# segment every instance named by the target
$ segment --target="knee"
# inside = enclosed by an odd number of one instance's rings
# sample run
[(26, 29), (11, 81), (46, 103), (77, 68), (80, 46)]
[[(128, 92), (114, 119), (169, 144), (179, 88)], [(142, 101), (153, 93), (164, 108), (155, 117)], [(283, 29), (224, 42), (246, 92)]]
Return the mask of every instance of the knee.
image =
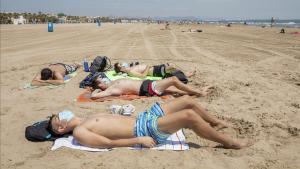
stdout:
[(183, 114), (183, 116), (188, 125), (192, 125), (198, 120), (196, 120), (198, 115), (191, 109), (187, 109)]
[(171, 80), (173, 84), (179, 83), (180, 82), (177, 77), (173, 76), (169, 78), (171, 79), (169, 80)]
[(193, 97), (192, 97), (188, 95), (184, 95), (180, 97), (184, 103), (186, 108), (191, 109), (193, 109), (196, 103)]
[(180, 98), (186, 102), (191, 99), (193, 99), (188, 95), (184, 95), (180, 97)]
[(167, 70), (168, 69), (175, 69), (176, 68), (175, 64), (171, 63), (167, 63), (169, 64), (165, 64)]

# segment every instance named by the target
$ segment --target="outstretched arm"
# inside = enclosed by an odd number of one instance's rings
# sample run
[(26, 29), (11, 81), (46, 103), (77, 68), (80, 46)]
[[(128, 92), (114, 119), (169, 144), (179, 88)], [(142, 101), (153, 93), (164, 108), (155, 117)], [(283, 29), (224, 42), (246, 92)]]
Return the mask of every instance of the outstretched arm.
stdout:
[(36, 86), (45, 86), (50, 84), (55, 85), (65, 84), (64, 83), (64, 81), (62, 80), (33, 80), (31, 83), (31, 85)]
[(125, 139), (120, 139), (112, 140), (100, 135), (94, 133), (87, 129), (83, 127), (78, 127), (73, 131), (73, 135), (77, 141), (81, 144), (89, 147), (104, 148), (123, 147), (127, 147), (132, 146), (138, 144), (142, 144), (145, 146), (149, 147), (153, 147), (155, 144), (154, 140), (150, 137), (140, 137)]
[(111, 96), (118, 96), (122, 94), (118, 89), (107, 89), (104, 91), (94, 90), (91, 96), (91, 98), (101, 98)]
[(58, 74), (55, 74), (57, 79), (53, 80), (52, 79), (50, 80), (41, 80), (41, 75), (39, 74), (37, 74), (34, 78), (31, 83), (31, 85), (36, 86), (43, 86), (51, 84), (53, 85), (57, 85), (64, 84), (63, 76), (61, 74), (57, 73)]
[(92, 92), (91, 98), (99, 98), (111, 96), (111, 93), (107, 91), (103, 91), (95, 90)]

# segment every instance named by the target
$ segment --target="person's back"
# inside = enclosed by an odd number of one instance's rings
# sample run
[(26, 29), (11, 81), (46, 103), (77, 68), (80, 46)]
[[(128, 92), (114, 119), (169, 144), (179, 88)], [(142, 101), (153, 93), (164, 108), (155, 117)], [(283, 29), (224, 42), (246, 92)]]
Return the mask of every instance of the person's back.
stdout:
[(48, 67), (51, 69), (51, 70), (60, 74), (63, 76), (67, 75), (66, 74), (66, 70), (64, 66), (60, 64), (53, 64)]

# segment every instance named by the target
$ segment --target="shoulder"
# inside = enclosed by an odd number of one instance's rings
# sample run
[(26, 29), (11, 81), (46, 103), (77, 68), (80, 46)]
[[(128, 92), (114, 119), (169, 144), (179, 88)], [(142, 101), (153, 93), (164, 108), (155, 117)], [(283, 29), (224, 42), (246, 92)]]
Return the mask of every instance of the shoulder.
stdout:
[(83, 135), (87, 132), (87, 128), (83, 126), (76, 126), (78, 127), (74, 128), (73, 132), (73, 136), (76, 138), (77, 138)]

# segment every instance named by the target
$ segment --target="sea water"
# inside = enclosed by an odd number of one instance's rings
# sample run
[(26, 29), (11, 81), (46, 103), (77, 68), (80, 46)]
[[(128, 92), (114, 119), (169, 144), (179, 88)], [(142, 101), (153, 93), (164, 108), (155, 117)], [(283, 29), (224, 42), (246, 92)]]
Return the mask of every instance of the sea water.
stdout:
[[(271, 19), (267, 20), (268, 19), (260, 20), (251, 19), (247, 20), (205, 20), (201, 21), (204, 23), (217, 24), (226, 24), (230, 23), (237, 24), (242, 24), (246, 23), (247, 25), (264, 26), (270, 26), (271, 24)], [(300, 28), (300, 19), (281, 20), (278, 19), (277, 21), (275, 18), (275, 21), (273, 25), (275, 27), (283, 27), (296, 28)]]

